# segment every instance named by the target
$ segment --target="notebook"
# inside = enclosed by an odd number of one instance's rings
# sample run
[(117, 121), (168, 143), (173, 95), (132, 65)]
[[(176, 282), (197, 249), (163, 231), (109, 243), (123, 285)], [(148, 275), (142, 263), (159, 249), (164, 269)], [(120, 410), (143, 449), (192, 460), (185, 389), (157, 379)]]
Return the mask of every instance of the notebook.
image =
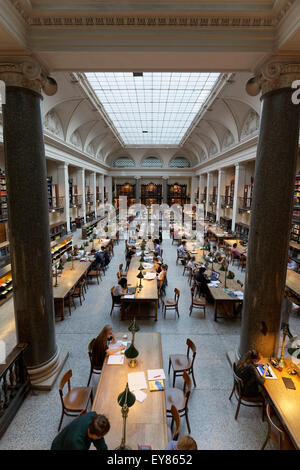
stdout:
[(162, 379), (163, 381), (166, 377), (165, 376), (164, 370), (162, 369), (152, 369), (147, 371), (148, 376), (148, 380), (150, 381)]
[(110, 365), (122, 365), (124, 362), (124, 354), (112, 354), (114, 355), (110, 355), (107, 361), (107, 364)]
[(152, 391), (163, 391), (164, 389), (164, 380), (160, 379), (155, 380), (149, 381), (149, 390)]

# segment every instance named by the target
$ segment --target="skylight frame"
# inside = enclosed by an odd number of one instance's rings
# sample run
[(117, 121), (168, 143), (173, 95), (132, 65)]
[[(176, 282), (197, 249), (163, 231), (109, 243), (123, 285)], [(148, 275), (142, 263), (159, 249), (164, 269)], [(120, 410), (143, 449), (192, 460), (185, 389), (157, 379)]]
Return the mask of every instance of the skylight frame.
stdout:
[(95, 73), (85, 73), (86, 77), (95, 94), (118, 132), (126, 147), (174, 147), (178, 146), (213, 89), (220, 77), (220, 73), (197, 73), (193, 72), (178, 73), (172, 72), (168, 73), (144, 72), (142, 77), (134, 77), (133, 73), (109, 72), (97, 72)]

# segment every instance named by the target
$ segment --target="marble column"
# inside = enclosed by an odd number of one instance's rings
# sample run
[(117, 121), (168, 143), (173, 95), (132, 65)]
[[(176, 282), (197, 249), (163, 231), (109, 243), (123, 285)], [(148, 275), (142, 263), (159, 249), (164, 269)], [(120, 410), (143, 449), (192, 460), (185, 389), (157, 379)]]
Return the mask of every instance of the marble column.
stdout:
[(262, 100), (259, 139), (256, 160), (247, 265), (240, 345), (239, 353), (243, 354), (253, 347), (266, 357), (277, 355), (280, 335), (281, 315), (281, 308), (285, 285), (293, 202), (293, 197), (298, 149), (300, 106), (292, 103), (292, 93), (291, 84), (300, 74), (300, 64), (283, 63), (284, 58), (279, 61), (274, 60), (264, 66), (259, 81), (263, 93)]
[(140, 183), (141, 177), (139, 176), (135, 176), (136, 183), (135, 194), (136, 204), (139, 204), (140, 202), (141, 195), (140, 190)]
[(8, 219), (10, 239), (14, 306), (17, 343), (28, 343), (29, 346), (25, 354), (25, 360), (34, 387), (48, 389), (52, 386), (64, 362), (56, 344), (55, 331), (51, 253), (50, 252), (49, 221), (46, 178), (46, 164), (41, 112), (41, 86), (47, 94), (43, 84), (44, 80), (41, 68), (33, 59), (16, 58), (13, 63), (0, 64), (0, 78), (6, 85), (6, 103), (3, 107), (3, 123), (4, 147), (8, 200)]
[(165, 176), (163, 178), (163, 203), (166, 204), (168, 203), (168, 178), (169, 177)]
[(71, 232), (70, 231), (70, 214), (69, 191), (69, 184), (68, 167), (68, 163), (64, 163), (58, 166), (58, 181), (59, 193), (59, 197), (64, 197), (63, 208), (64, 206), (64, 211), (67, 227), (67, 233)]
[(243, 193), (245, 181), (245, 168), (244, 166), (240, 164), (236, 164), (235, 167), (235, 175), (234, 196), (233, 200), (232, 221), (232, 231), (235, 231), (235, 227), (239, 206), (239, 198), (243, 196)]
[(101, 201), (101, 205), (100, 216), (103, 216), (105, 212), (104, 210), (105, 200), (105, 185), (104, 174), (101, 174), (100, 177), (100, 183)]
[(112, 178), (111, 176), (107, 176), (106, 179), (107, 197), (107, 202), (108, 204), (112, 204)]
[(91, 175), (91, 191), (93, 195), (93, 210), (95, 213), (95, 218), (97, 218), (97, 213), (96, 215), (97, 209), (97, 204), (96, 183), (96, 174), (94, 171)]
[(207, 216), (208, 212), (210, 209), (210, 199), (212, 187), (213, 177), (212, 173), (208, 172), (207, 175), (207, 192), (206, 201), (205, 216)]
[(221, 208), (222, 196), (225, 189), (225, 175), (226, 175), (225, 171), (220, 169), (219, 171), (218, 169), (218, 179), (217, 198), (216, 216), (216, 220), (218, 224), (219, 223), (221, 214)]
[(197, 184), (197, 177), (192, 177), (191, 180), (190, 198), (190, 203), (191, 205), (195, 205), (195, 199)]
[(78, 173), (77, 184), (78, 194), (81, 195), (82, 202), (81, 211), (81, 215), (84, 219), (84, 223), (86, 223), (86, 194), (85, 175), (85, 169), (81, 168), (79, 170), (78, 168)]

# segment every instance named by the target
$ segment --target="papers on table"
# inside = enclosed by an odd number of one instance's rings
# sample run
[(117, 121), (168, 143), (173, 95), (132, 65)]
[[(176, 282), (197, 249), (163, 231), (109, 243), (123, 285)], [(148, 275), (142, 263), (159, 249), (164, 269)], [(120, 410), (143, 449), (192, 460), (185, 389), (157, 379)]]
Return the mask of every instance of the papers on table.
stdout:
[(146, 258), (145, 256), (145, 261), (152, 261), (153, 260), (153, 256), (147, 256)]
[(122, 365), (124, 362), (124, 354), (113, 354), (108, 357), (107, 364), (110, 365)]
[(124, 294), (123, 297), (123, 299), (135, 299), (135, 294)]
[[(275, 373), (274, 372), (271, 367), (268, 367), (268, 370), (265, 376), (266, 379), (277, 379), (277, 377)], [(265, 368), (265, 365), (258, 365), (256, 367), (260, 375), (263, 376)]]
[(138, 390), (145, 389), (147, 389), (147, 385), (144, 372), (137, 372), (133, 373), (129, 373), (128, 376), (128, 385), (131, 392)]
[(151, 280), (155, 279), (156, 277), (156, 273), (146, 273), (144, 277), (144, 279)]
[(138, 401), (142, 403), (146, 398), (147, 396), (147, 394), (140, 390), (136, 390), (133, 392), (137, 400)]
[(142, 255), (142, 254), (141, 250), (140, 252), (136, 252), (136, 255), (137, 257)]
[(211, 281), (208, 285), (208, 287), (218, 287), (218, 286), (220, 283), (220, 281)]
[(155, 369), (151, 370), (148, 370), (147, 372), (149, 381), (159, 379), (165, 380), (165, 374), (163, 369)]
[(154, 267), (155, 266), (151, 263), (148, 263), (144, 262), (143, 265), (145, 269), (149, 269)]
[(234, 291), (234, 294), (239, 298), (237, 299), (243, 300), (244, 296), (244, 293), (241, 291)]
[(120, 340), (116, 342), (117, 343), (111, 344), (109, 346), (109, 350), (114, 350), (118, 349), (122, 346), (125, 346), (125, 349), (119, 352), (119, 354), (124, 354), (125, 350), (126, 348), (127, 350), (128, 344), (126, 341), (120, 341)]

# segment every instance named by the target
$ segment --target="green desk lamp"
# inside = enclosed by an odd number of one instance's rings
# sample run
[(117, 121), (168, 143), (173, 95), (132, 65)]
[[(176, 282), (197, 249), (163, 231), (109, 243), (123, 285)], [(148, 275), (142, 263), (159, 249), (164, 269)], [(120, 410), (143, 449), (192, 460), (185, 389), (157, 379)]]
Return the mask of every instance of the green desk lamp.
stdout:
[(139, 325), (136, 324), (135, 316), (134, 318), (130, 324), (128, 328), (128, 329), (132, 334), (132, 339), (131, 344), (134, 345), (135, 333), (139, 331), (140, 329)]
[(139, 353), (138, 351), (132, 343), (126, 350), (124, 354), (129, 360), (129, 365), (132, 369), (133, 368), (136, 366), (137, 362), (136, 358), (138, 357)]
[(137, 274), (137, 278), (140, 280), (140, 284), (138, 286), (140, 292), (143, 286), (142, 285), (142, 280), (144, 277), (141, 271), (140, 271), (138, 275)]
[(128, 383), (127, 382), (125, 390), (120, 394), (119, 395), (117, 400), (120, 407), (121, 405), (122, 409), (122, 412), (121, 410), (123, 420), (122, 437), (120, 446), (115, 450), (130, 450), (130, 446), (126, 446), (126, 421), (128, 416), (129, 410), (130, 407), (134, 405), (135, 401), (136, 400), (134, 395), (130, 392), (128, 387)]

